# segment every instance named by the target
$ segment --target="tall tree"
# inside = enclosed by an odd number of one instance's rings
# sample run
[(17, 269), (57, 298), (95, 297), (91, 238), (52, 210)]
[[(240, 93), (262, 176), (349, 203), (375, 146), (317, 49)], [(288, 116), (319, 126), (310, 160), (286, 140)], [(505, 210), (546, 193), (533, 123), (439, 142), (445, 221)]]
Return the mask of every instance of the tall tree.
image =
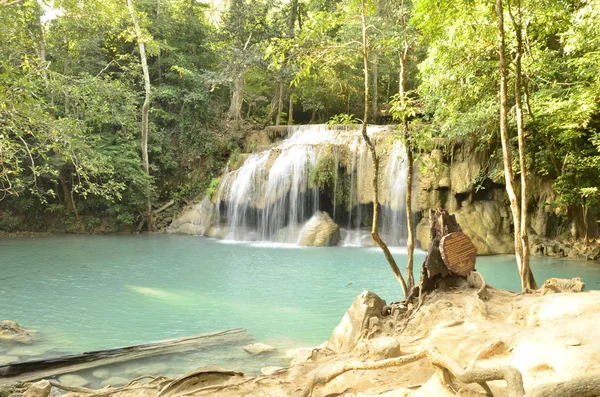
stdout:
[(404, 0), (401, 1), (401, 12), (400, 23), (402, 27), (402, 46), (399, 52), (400, 71), (399, 76), (399, 99), (402, 101), (404, 110), (401, 115), (403, 139), (405, 143), (407, 159), (406, 160), (407, 165), (405, 206), (406, 210), (407, 228), (408, 233), (407, 240), (407, 261), (406, 274), (408, 287), (409, 291), (414, 285), (413, 267), (414, 263), (414, 256), (415, 234), (413, 222), (412, 207), (413, 166), (414, 165), (413, 150), (413, 139), (411, 139), (408, 123), (409, 114), (407, 110), (409, 101), (406, 88), (406, 79), (407, 63), (410, 46), (408, 38), (408, 17)]
[(371, 155), (373, 171), (373, 178), (372, 182), (373, 188), (373, 217), (371, 235), (372, 238), (382, 250), (396, 278), (400, 284), (405, 298), (407, 297), (408, 291), (406, 283), (387, 245), (380, 235), (378, 229), (379, 207), (378, 187), (379, 169), (379, 158), (374, 144), (368, 134), (369, 98), (369, 50), (367, 16), (366, 0), (361, 0), (361, 9), (360, 13), (361, 17), (362, 38), (361, 47), (363, 62), (364, 90), (364, 107), (362, 127), (361, 131), (363, 139), (367, 145)]
[[(523, 244), (527, 242), (527, 235), (526, 208), (522, 214), (516, 193), (515, 182), (512, 166), (512, 156), (508, 131), (508, 100), (507, 85), (508, 72), (506, 56), (506, 48), (503, 0), (496, 0), (499, 64), (500, 88), (499, 92), (500, 98), (500, 129), (502, 148), (506, 189), (509, 199), (514, 226), (514, 231), (515, 253), (523, 290), (529, 290), (537, 288), (536, 287), (529, 265), (528, 257), (524, 257), (524, 248)], [(519, 152), (524, 154), (524, 148), (520, 146), (522, 137), (520, 135), (519, 139), (520, 147)], [(522, 135), (522, 119), (519, 123)], [(526, 201), (526, 190), (522, 194)], [(523, 168), (520, 173), (524, 173)], [(525, 219), (522, 218), (524, 213)], [(525, 252), (529, 252), (526, 248)]]
[[(148, 152), (149, 111), (151, 100), (151, 86), (146, 54), (145, 41), (137, 18), (132, 0), (127, 0), (127, 4), (133, 25), (134, 25), (136, 40), (138, 44), (140, 54), (140, 58), (143, 72), (145, 97), (142, 109), (141, 142), (141, 146), (143, 165), (144, 170), (147, 176), (150, 176), (149, 159)], [(151, 190), (149, 182), (146, 192), (147, 196), (146, 205), (146, 217), (147, 229), (151, 231), (154, 229), (152, 213)]]
[(530, 260), (528, 232), (528, 169), (526, 153), (524, 123), (523, 101), (522, 97), (523, 85), (522, 59), (523, 53), (523, 37), (521, 1), (516, 0), (516, 16), (511, 10), (510, 14), (515, 33), (516, 43), (514, 87), (515, 95), (516, 119), (518, 142), (520, 173), (521, 190), (520, 215), (520, 229), (515, 231), (515, 236), (518, 232), (521, 243), (521, 266), (519, 270), (523, 290), (531, 290), (538, 289), (530, 266)]

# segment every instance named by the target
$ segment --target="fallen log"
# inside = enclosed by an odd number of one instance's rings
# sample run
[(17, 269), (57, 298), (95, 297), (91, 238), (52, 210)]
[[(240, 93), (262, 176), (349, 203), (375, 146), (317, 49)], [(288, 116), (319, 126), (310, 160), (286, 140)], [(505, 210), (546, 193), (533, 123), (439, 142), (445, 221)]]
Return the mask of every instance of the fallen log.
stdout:
[(129, 361), (146, 357), (162, 355), (188, 350), (192, 348), (196, 350), (217, 345), (235, 342), (247, 342), (252, 339), (245, 329), (238, 328), (229, 330), (207, 333), (196, 335), (119, 348), (95, 351), (44, 359), (14, 362), (0, 367), (0, 383), (11, 383), (20, 381), (27, 382), (105, 365)]

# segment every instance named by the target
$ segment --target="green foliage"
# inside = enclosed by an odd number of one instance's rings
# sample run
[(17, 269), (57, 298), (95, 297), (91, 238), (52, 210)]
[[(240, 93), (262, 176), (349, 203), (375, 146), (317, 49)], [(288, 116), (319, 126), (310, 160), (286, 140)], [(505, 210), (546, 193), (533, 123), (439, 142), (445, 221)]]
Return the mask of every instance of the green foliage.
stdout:
[[(137, 0), (136, 6), (148, 52), (152, 87), (149, 146), (151, 179), (144, 174), (139, 156), (140, 107), (143, 101), (143, 78), (127, 9), (118, 0), (56, 1), (53, 6), (62, 11), (56, 19), (42, 20), (45, 11), (36, 0), (0, 7), (0, 209), (4, 231), (19, 226), (15, 219), (30, 228), (42, 227), (48, 219), (64, 223), (102, 219), (100, 226), (116, 230), (133, 226), (144, 209), (147, 184), (152, 185), (151, 198), (156, 204), (172, 198), (186, 200), (212, 190), (225, 164), (239, 160), (239, 138), (229, 134), (226, 113), (234, 93), (241, 97), (241, 116), (251, 123), (270, 124), (276, 112), (284, 123), (292, 95), (295, 120), (351, 125), (359, 122), (353, 114), (363, 114), (363, 89), (360, 2), (353, 0), (306, 0), (294, 11), (291, 2), (271, 2), (264, 0), (234, 0), (227, 11), (218, 15), (199, 2), (183, 0)], [(498, 157), (498, 65), (496, 21), (491, 4), (479, 0), (464, 2), (416, 0), (403, 2), (367, 1), (368, 49), (372, 78), (377, 70), (377, 85), (370, 88), (380, 115), (408, 125), (404, 144), (414, 148), (415, 154), (465, 141)], [(526, 103), (525, 125), (529, 167), (537, 175), (554, 180), (558, 206), (597, 206), (600, 175), (600, 73), (600, 0), (584, 0), (576, 4), (538, 0), (521, 2), (525, 39), (523, 66)], [(347, 202), (348, 188), (329, 159), (320, 161), (310, 180), (322, 189), (331, 189), (337, 180), (338, 203)], [(508, 2), (505, 19), (508, 53), (515, 54), (515, 2)], [(398, 96), (400, 57), (406, 40), (409, 46), (405, 77), (407, 95)], [(509, 97), (514, 97), (514, 72), (509, 73)], [(515, 110), (509, 112), (511, 135), (515, 129)], [(215, 17), (218, 23), (207, 23), (206, 16)], [(279, 91), (284, 108), (278, 112)]]
[(211, 181), (209, 186), (206, 192), (207, 196), (212, 197), (217, 191), (218, 187), (220, 183), (220, 178), (213, 178)]
[(336, 167), (335, 160), (333, 156), (324, 156), (319, 158), (315, 166), (311, 171), (309, 177), (310, 182), (317, 186), (322, 192), (328, 187), (333, 187), (334, 182), (338, 171)]
[(342, 113), (332, 116), (328, 122), (329, 125), (354, 125), (358, 124), (358, 120), (354, 117), (354, 114), (347, 114)]

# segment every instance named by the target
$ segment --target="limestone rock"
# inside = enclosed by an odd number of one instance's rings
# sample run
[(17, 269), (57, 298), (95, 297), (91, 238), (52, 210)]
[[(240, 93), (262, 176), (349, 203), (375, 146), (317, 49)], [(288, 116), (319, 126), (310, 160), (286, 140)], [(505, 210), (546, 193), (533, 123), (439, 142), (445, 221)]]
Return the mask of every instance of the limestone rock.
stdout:
[(238, 169), (243, 165), (250, 155), (251, 154), (244, 153), (240, 153), (242, 154), (238, 154), (236, 161), (232, 162), (229, 163), (229, 169), (230, 171), (234, 171)]
[(379, 360), (397, 357), (401, 355), (401, 349), (399, 341), (395, 338), (388, 336), (384, 336), (369, 340), (360, 341), (355, 350), (361, 355), (367, 357), (372, 360)]
[(13, 321), (9, 320), (3, 320), (0, 324), (0, 340), (7, 340), (24, 343), (29, 343), (32, 339), (31, 335), (21, 326), (17, 323)]
[(46, 380), (41, 380), (30, 385), (27, 389), (23, 395), (23, 397), (46, 397), (50, 394), (51, 388), (50, 383)]
[(385, 301), (372, 292), (365, 290), (355, 299), (351, 306), (345, 314), (340, 323), (334, 330), (327, 344), (327, 348), (340, 352), (347, 352), (352, 350), (360, 340), (363, 335), (363, 331), (368, 330), (369, 321), (372, 317), (381, 318), (382, 309), (385, 305)]
[(168, 233), (186, 234), (195, 235), (204, 235), (215, 221), (215, 204), (213, 204), (207, 196), (201, 203), (195, 205), (190, 209), (186, 211), (175, 219), (171, 224), (167, 230)]
[(481, 168), (480, 164), (475, 161), (462, 161), (451, 165), (450, 172), (451, 190), (455, 193), (465, 193), (470, 192), (473, 188), (473, 180), (479, 175)]
[(426, 250), (428, 249), (430, 241), (430, 221), (428, 217), (423, 217), (416, 227), (416, 239), (419, 244), (421, 249)]
[(509, 213), (504, 202), (493, 200), (488, 201), (477, 201), (472, 204), (467, 204), (457, 211), (454, 214), (463, 231), (473, 242), (476, 247), (478, 255), (508, 254), (514, 252), (514, 244), (513, 237), (510, 231)]
[(269, 366), (261, 368), (261, 373), (268, 376), (268, 375), (272, 375), (275, 372), (281, 369), (282, 369), (282, 367), (274, 366)]
[(340, 228), (331, 218), (326, 212), (317, 212), (305, 225), (302, 229), (297, 243), (302, 246), (330, 246), (337, 245), (340, 240)]
[(585, 289), (585, 284), (580, 277), (576, 277), (571, 279), (566, 279), (552, 278), (545, 281), (541, 288), (541, 294), (544, 295), (552, 293), (571, 292), (581, 292)]
[(65, 374), (67, 375), (63, 375), (58, 378), (59, 382), (63, 384), (68, 386), (79, 387), (84, 387), (88, 385), (89, 383), (90, 382), (81, 376), (72, 374)]
[(243, 349), (247, 352), (253, 355), (256, 355), (276, 350), (276, 348), (272, 346), (262, 343), (253, 343), (255, 344), (250, 344), (244, 347)]
[(228, 234), (228, 228), (224, 227), (211, 226), (205, 233), (204, 235), (207, 237), (222, 239)]

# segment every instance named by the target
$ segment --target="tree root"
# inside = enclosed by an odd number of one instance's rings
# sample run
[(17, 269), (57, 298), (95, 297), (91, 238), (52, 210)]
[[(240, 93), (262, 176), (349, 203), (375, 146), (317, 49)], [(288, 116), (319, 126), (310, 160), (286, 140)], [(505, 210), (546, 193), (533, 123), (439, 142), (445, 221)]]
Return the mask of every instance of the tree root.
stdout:
[(597, 374), (593, 375), (585, 375), (563, 382), (538, 386), (530, 392), (524, 395), (527, 397), (595, 397), (600, 395), (600, 375)]
[(504, 343), (504, 342), (498, 339), (491, 342), (486, 345), (477, 352), (469, 364), (466, 369), (467, 371), (470, 370), (474, 369), (476, 362), (484, 356), (489, 353), (493, 351)]
[(320, 376), (318, 375), (313, 378), (311, 382), (302, 392), (301, 397), (307, 397), (311, 396), (316, 386), (320, 384), (326, 384), (343, 374), (350, 371), (373, 370), (396, 366), (411, 363), (419, 360), (425, 357), (425, 350), (408, 355), (372, 362), (357, 362), (345, 365), (330, 373), (325, 376)]
[(507, 384), (508, 397), (521, 397), (525, 394), (523, 386), (522, 375), (516, 368), (509, 366), (480, 369), (471, 369), (465, 370), (455, 361), (449, 357), (442, 355), (434, 349), (427, 351), (427, 356), (447, 387), (451, 388), (455, 387), (452, 381), (453, 377), (464, 384), (476, 383), (483, 387), (488, 395), (492, 395), (486, 381), (497, 380), (505, 380)]

